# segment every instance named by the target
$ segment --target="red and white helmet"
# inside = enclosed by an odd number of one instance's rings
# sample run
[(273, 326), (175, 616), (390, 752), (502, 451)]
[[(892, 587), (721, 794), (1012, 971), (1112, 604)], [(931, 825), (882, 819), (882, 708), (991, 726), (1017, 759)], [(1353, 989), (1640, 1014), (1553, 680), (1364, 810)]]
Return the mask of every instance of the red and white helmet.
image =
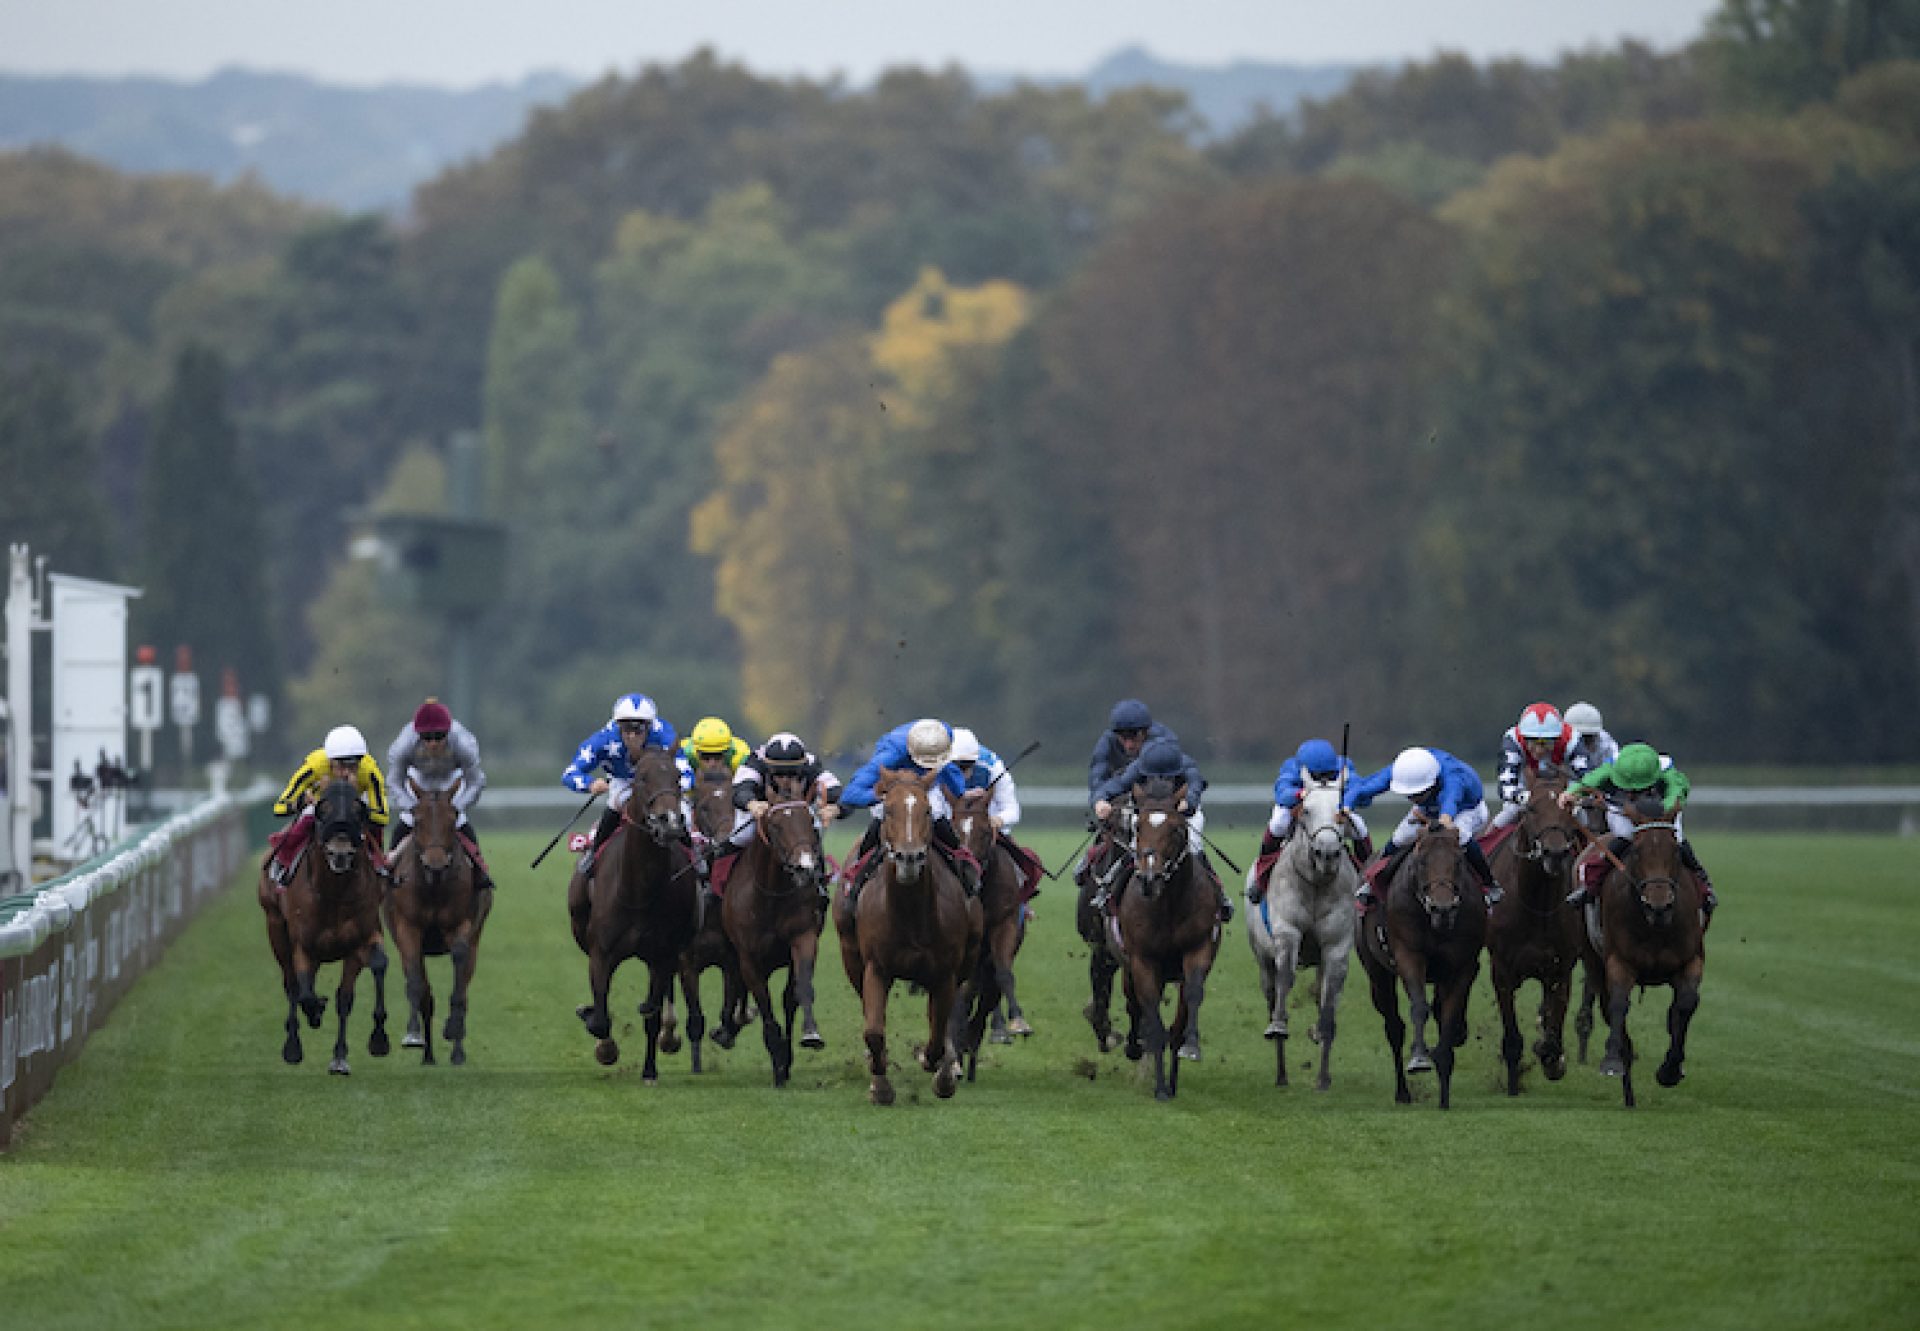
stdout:
[(1558, 739), (1563, 731), (1563, 722), (1560, 712), (1551, 703), (1537, 702), (1526, 707), (1521, 714), (1516, 728), (1522, 739)]

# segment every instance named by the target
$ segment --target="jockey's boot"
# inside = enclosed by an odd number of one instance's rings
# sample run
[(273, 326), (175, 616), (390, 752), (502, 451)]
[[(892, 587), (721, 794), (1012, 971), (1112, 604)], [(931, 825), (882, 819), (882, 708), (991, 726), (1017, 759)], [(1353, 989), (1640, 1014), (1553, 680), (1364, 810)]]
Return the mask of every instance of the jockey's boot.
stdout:
[(1413, 846), (1411, 841), (1402, 847), (1390, 841), (1377, 860), (1362, 872), (1360, 885), (1356, 892), (1355, 899), (1356, 908), (1360, 914), (1365, 915), (1378, 903), (1374, 885), (1380, 881), (1389, 881), (1401, 862)]
[(1230, 922), (1234, 915), (1232, 903), (1219, 877), (1214, 874), (1214, 882), (1217, 898), (1217, 920), (1222, 923)]
[[(1256, 858), (1256, 862), (1278, 851), (1285, 841), (1286, 837), (1273, 833), (1269, 827), (1263, 834)], [(1258, 904), (1264, 897), (1266, 886), (1264, 876), (1256, 873), (1247, 890), (1247, 898), (1249, 902)]]
[(412, 830), (411, 825), (403, 816), (395, 815), (389, 825), (388, 852), (390, 856), (397, 851), (401, 843)]
[(1700, 908), (1703, 933), (1709, 928), (1712, 915), (1717, 906), (1717, 900), (1709, 876), (1700, 862), (1690, 842), (1682, 840), (1678, 844), (1683, 863), (1693, 873), (1702, 895)]
[(1614, 837), (1606, 848), (1612, 859), (1605, 855), (1594, 855), (1576, 863), (1577, 887), (1565, 898), (1569, 904), (1580, 910), (1597, 898), (1611, 865), (1630, 848), (1631, 842), (1628, 838)]
[(584, 877), (590, 878), (601, 850), (618, 827), (622, 814), (620, 810), (610, 807), (604, 810), (579, 864), (580, 871)]
[(1373, 857), (1374, 851), (1370, 834), (1352, 839), (1348, 842), (1348, 852), (1354, 863), (1356, 869), (1364, 873), (1368, 861)]
[(1480, 880), (1485, 896), (1485, 902), (1489, 907), (1499, 903), (1504, 897), (1504, 891), (1495, 880), (1485, 854), (1477, 840), (1470, 840), (1463, 846), (1463, 856)]

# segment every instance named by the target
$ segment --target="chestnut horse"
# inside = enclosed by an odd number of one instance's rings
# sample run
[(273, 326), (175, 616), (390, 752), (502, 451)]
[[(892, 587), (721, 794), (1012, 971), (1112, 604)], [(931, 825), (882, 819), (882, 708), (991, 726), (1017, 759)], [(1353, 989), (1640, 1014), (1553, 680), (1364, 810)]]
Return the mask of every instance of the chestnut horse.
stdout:
[[(1218, 949), (1217, 887), (1206, 864), (1192, 852), (1187, 819), (1178, 808), (1186, 792), (1184, 780), (1156, 777), (1135, 786), (1131, 877), (1117, 904), (1117, 920), (1124, 961), (1123, 977), (1130, 1025), (1125, 1054), (1132, 1060), (1149, 1051), (1154, 1058), (1156, 1100), (1176, 1096), (1180, 1058), (1175, 1058), (1169, 1076), (1165, 1057), (1169, 1042), (1184, 1052), (1191, 1031), (1196, 1031), (1207, 979)], [(1159, 1011), (1166, 984), (1178, 984), (1178, 1002), (1170, 1032)]]
[(368, 1050), (376, 1058), (389, 1053), (384, 992), (387, 958), (381, 943), (380, 919), (381, 885), (364, 843), (366, 835), (360, 791), (353, 781), (335, 778), (322, 789), (314, 804), (314, 836), (290, 882), (282, 889), (264, 866), (258, 890), (271, 948), (283, 972), (283, 986), (288, 1002), (282, 1058), (291, 1065), (304, 1059), (297, 1018), (303, 1011), (311, 1027), (319, 1028), (327, 1002), (314, 991), (318, 966), (338, 960), (343, 967), (335, 998), (339, 1030), (328, 1072), (348, 1076), (346, 1025), (352, 1007), (357, 977), (363, 966), (372, 970), (375, 982), (374, 1026)]
[(407, 1045), (417, 1039), (423, 1046), (422, 1064), (435, 1063), (432, 1027), (436, 1006), (425, 963), (426, 956), (449, 956), (453, 969), (453, 987), (443, 1037), (452, 1043), (449, 1062), (464, 1065), (469, 987), (476, 967), (481, 933), (492, 904), (492, 892), (476, 889), (476, 869), (458, 834), (459, 812), (453, 802), (460, 783), (447, 790), (426, 790), (408, 776), (409, 788), (415, 796), (412, 830), (399, 848), (392, 867), (393, 883), (383, 913), (401, 959), (410, 1009)]
[[(734, 949), (723, 931), (719, 903), (710, 898), (703, 903), (700, 928), (680, 961), (679, 980), (683, 993), (696, 993), (702, 972), (718, 966), (722, 974), (722, 1001), (719, 1024), (711, 1034), (714, 1045), (731, 1050), (739, 1030), (747, 1023), (747, 998)], [(696, 776), (691, 799), (695, 829), (714, 847), (724, 842), (734, 828), (731, 779), (700, 774)], [(677, 1053), (681, 1045), (671, 987), (662, 1016), (661, 1052), (671, 1055)], [(690, 998), (687, 1037), (691, 1042), (691, 1063), (694, 1073), (702, 1072), (701, 1042), (705, 1033), (703, 1020), (696, 1023)]]
[(914, 981), (925, 990), (928, 1001), (928, 1041), (919, 1054), (923, 1069), (934, 1074), (933, 1089), (938, 1098), (951, 1098), (957, 1087), (956, 996), (972, 975), (983, 927), (979, 902), (969, 897), (957, 873), (932, 847), (933, 819), (930, 797), (938, 773), (883, 772), (875, 789), (883, 808), (878, 853), (883, 858), (851, 906), (845, 892), (836, 899), (834, 913), (847, 979), (862, 998), (870, 1080), (869, 1098), (875, 1105), (892, 1105), (896, 1096), (888, 1075), (886, 1032), (888, 998), (895, 979)]
[(1488, 857), (1494, 876), (1504, 889), (1503, 900), (1489, 910), (1486, 942), (1492, 982), (1503, 1023), (1502, 1056), (1507, 1068), (1507, 1094), (1519, 1095), (1521, 1055), (1525, 1044), (1516, 1017), (1516, 992), (1526, 980), (1538, 981), (1542, 990), (1533, 1052), (1548, 1080), (1560, 1080), (1566, 1073), (1564, 1038), (1573, 969), (1581, 954), (1578, 911), (1564, 900), (1573, 887), (1573, 866), (1584, 839), (1575, 817), (1557, 801), (1567, 782), (1562, 776), (1533, 781), (1514, 830)]
[(1636, 1101), (1630, 1074), (1635, 1052), (1625, 1024), (1633, 988), (1666, 984), (1674, 991), (1667, 1018), (1670, 1044), (1655, 1078), (1662, 1087), (1673, 1087), (1683, 1079), (1686, 1036), (1699, 1003), (1704, 964), (1704, 928), (1700, 917), (1701, 891), (1682, 859), (1675, 823), (1658, 816), (1636, 823), (1632, 846), (1610, 871), (1600, 890), (1599, 913), (1609, 1035), (1600, 1072), (1621, 1077), (1625, 1107), (1634, 1108)]
[[(656, 1057), (666, 996), (699, 925), (699, 887), (687, 841), (678, 766), (664, 749), (646, 748), (635, 762), (632, 788), (617, 829), (597, 851), (590, 879), (576, 868), (568, 887), (568, 907), (575, 941), (588, 958), (592, 1001), (575, 1010), (596, 1042), (595, 1056), (604, 1066), (616, 1063), (619, 1053), (608, 1008), (608, 994), (614, 970), (628, 957), (640, 958), (649, 968), (648, 994), (638, 1010), (645, 1020), (647, 1046), (642, 1075), (648, 1085), (657, 1081)], [(686, 996), (690, 1024), (701, 1019), (697, 988)]]
[[(756, 832), (733, 869), (720, 914), (746, 989), (750, 991), (762, 1014), (763, 1040), (771, 1059), (775, 1087), (787, 1084), (793, 1063), (791, 1035), (797, 1008), (804, 1012), (801, 1045), (814, 1050), (826, 1047), (815, 1021), (813, 977), (822, 925), (819, 891), (828, 869), (813, 808), (805, 799), (772, 803), (756, 819)], [(784, 1024), (777, 1016), (770, 997), (769, 976), (783, 966), (789, 970), (783, 998)]]
[[(1356, 920), (1356, 949), (1371, 982), (1371, 996), (1384, 1021), (1395, 1069), (1397, 1103), (1411, 1102), (1406, 1073), (1439, 1069), (1441, 1109), (1449, 1108), (1455, 1049), (1467, 1039), (1466, 1003), (1477, 972), (1487, 921), (1484, 894), (1452, 827), (1436, 821), (1428, 823), (1394, 871), (1382, 904)], [(1404, 1065), (1400, 1057), (1407, 1024), (1399, 1014), (1396, 984), (1406, 989), (1414, 1040)], [(1438, 1054), (1430, 1054), (1425, 1038), (1428, 1017), (1438, 1011)], [(1384, 912), (1385, 940), (1377, 922)], [(1430, 1005), (1427, 985), (1434, 986)]]
[(992, 792), (984, 789), (968, 790), (955, 805), (951, 818), (961, 844), (981, 865), (980, 903), (983, 917), (982, 945), (975, 972), (962, 1052), (967, 1061), (967, 1080), (976, 1079), (978, 1051), (988, 1024), (1002, 1000), (1006, 1002), (1011, 1034), (1032, 1035), (1032, 1029), (1017, 1001), (1012, 964), (1022, 940), (1021, 870), (987, 814)]

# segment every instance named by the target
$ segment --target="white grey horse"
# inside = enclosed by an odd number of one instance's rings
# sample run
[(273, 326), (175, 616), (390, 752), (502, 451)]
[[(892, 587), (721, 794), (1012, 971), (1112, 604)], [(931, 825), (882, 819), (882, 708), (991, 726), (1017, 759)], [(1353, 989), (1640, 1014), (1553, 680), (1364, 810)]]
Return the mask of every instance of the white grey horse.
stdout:
[[(1300, 966), (1318, 965), (1319, 1021), (1309, 1035), (1321, 1048), (1318, 1090), (1330, 1087), (1330, 1054), (1336, 1030), (1336, 1012), (1354, 940), (1354, 900), (1359, 875), (1345, 847), (1350, 826), (1342, 807), (1338, 781), (1323, 784), (1308, 780), (1294, 818), (1294, 827), (1271, 870), (1262, 900), (1248, 903), (1247, 928), (1271, 1016), (1264, 1035), (1276, 1044), (1276, 1085), (1287, 1085), (1288, 998)], [(1254, 883), (1252, 870), (1247, 879), (1251, 897)]]

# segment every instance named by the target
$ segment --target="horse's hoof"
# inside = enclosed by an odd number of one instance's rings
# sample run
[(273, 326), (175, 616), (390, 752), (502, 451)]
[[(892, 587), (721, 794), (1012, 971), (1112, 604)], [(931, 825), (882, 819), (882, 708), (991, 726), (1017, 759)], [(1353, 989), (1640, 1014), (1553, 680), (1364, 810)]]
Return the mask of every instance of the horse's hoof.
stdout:
[(1671, 1064), (1663, 1062), (1656, 1072), (1656, 1079), (1659, 1085), (1670, 1088), (1679, 1084), (1684, 1078), (1684, 1072), (1680, 1064)]
[(946, 1063), (934, 1078), (933, 1087), (935, 1095), (942, 1099), (952, 1098), (957, 1088), (957, 1078), (952, 1063)]
[(1263, 1033), (1263, 1038), (1270, 1041), (1283, 1039), (1287, 1037), (1288, 1031), (1285, 1025), (1276, 1021), (1270, 1021)]
[(683, 1041), (677, 1034), (671, 1035), (662, 1034), (658, 1046), (661, 1053), (669, 1055), (677, 1054), (683, 1046)]
[(1200, 1061), (1202, 1056), (1199, 1041), (1195, 1038), (1187, 1041), (1182, 1044), (1177, 1052), (1178, 1057), (1187, 1061), (1194, 1062)]
[(401, 1045), (403, 1049), (423, 1048), (426, 1043), (422, 1035), (416, 1031), (410, 1030), (402, 1038)]
[(1099, 1045), (1102, 1053), (1111, 1052), (1120, 1046), (1122, 1039), (1117, 1033), (1111, 1032), (1099, 1039)]
[(650, 1075), (643, 1075), (642, 1080), (643, 1085), (649, 1087), (654, 1087), (658, 1085), (658, 1075), (657, 1073)]
[(1331, 1084), (1330, 1076), (1322, 1076), (1316, 1081), (1316, 1092), (1326, 1092), (1330, 1090)]
[(456, 1047), (450, 1056), (449, 1062), (455, 1066), (463, 1066), (467, 1061), (466, 1055), (464, 1049), (460, 1047)]
[(1014, 1018), (1009, 1022), (1007, 1028), (1012, 1034), (1023, 1038), (1032, 1036), (1034, 1031), (1023, 1015)]
[(437, 1062), (430, 1049), (426, 1049), (423, 1053), (421, 1061), (421, 1066), (435, 1066)]
[(350, 1069), (347, 1059), (343, 1057), (336, 1057), (330, 1062), (328, 1070), (330, 1075), (339, 1075), (343, 1076), (350, 1075)]
[(601, 1038), (596, 1042), (594, 1054), (598, 1062), (604, 1066), (611, 1066), (617, 1061), (619, 1054), (617, 1042), (609, 1038)]
[(1409, 1074), (1434, 1071), (1434, 1064), (1429, 1054), (1423, 1051), (1414, 1053), (1408, 1057), (1405, 1066), (1405, 1071)]
[(826, 1048), (826, 1041), (818, 1030), (808, 1030), (802, 1034), (800, 1043), (803, 1048), (811, 1050), (822, 1050)]
[(290, 1065), (296, 1065), (302, 1062), (304, 1056), (302, 1047), (296, 1039), (290, 1038), (283, 1046), (282, 1053), (283, 1060)]
[(890, 1106), (895, 1103), (895, 1092), (889, 1081), (883, 1078), (876, 1081), (870, 1085), (869, 1098), (872, 1104), (883, 1107)]
[(593, 1009), (593, 1004), (590, 1002), (577, 1005), (575, 1009), (576, 1016), (584, 1021)]
[(1158, 1086), (1155, 1091), (1155, 1100), (1164, 1102), (1172, 1100), (1175, 1094), (1171, 1087), (1165, 1086)]
[(321, 1024), (325, 1014), (326, 1002), (323, 998), (315, 1004), (302, 1007), (310, 1028), (317, 1029)]
[(369, 1038), (369, 1053), (375, 1057), (385, 1057), (390, 1051), (390, 1040), (385, 1030), (375, 1030)]
[(915, 1048), (914, 1053), (915, 1057), (923, 1071), (931, 1073), (936, 1070), (936, 1064), (930, 1046), (922, 1045)]
[(1125, 1057), (1132, 1061), (1138, 1061), (1143, 1057), (1144, 1047), (1137, 1041), (1127, 1041), (1124, 1050)]
[(1541, 1065), (1542, 1070), (1549, 1081), (1559, 1081), (1566, 1075), (1568, 1065), (1564, 1054), (1549, 1060), (1542, 1060)]
[(1014, 1042), (1013, 1037), (1005, 1028), (990, 1031), (988, 1038), (989, 1042), (998, 1045), (1010, 1045)]
[(1401, 1104), (1409, 1104), (1413, 1101), (1410, 1092), (1403, 1088), (1398, 1088), (1395, 1093), (1395, 1102)]
[(1619, 1077), (1624, 1076), (1626, 1071), (1624, 1061), (1618, 1056), (1610, 1055), (1602, 1060), (1598, 1068), (1601, 1075), (1612, 1077)]
[(722, 1027), (715, 1030), (710, 1037), (715, 1046), (724, 1050), (730, 1050), (735, 1046), (736, 1036), (734, 1031)]

